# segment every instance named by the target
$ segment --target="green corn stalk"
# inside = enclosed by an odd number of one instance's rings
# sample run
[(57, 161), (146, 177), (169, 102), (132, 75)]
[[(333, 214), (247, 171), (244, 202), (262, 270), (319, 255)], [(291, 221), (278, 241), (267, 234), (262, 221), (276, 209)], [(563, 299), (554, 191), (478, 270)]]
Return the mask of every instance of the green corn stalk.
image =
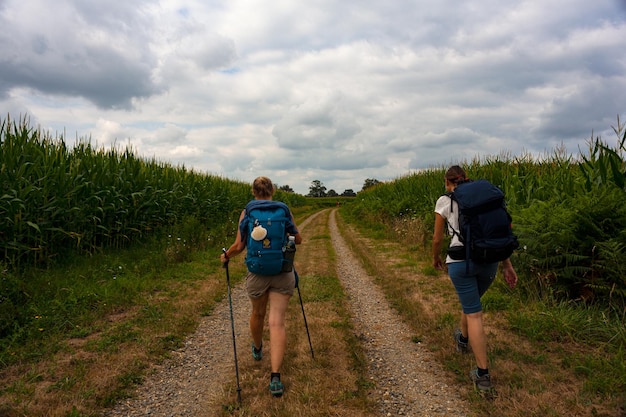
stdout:
[(197, 172), (157, 161), (137, 157), (131, 149), (95, 149), (88, 140), (80, 140), (73, 146), (67, 146), (62, 136), (54, 137), (31, 127), (26, 116), (17, 122), (8, 117), (0, 120), (0, 250), (8, 264), (17, 268), (27, 264), (44, 265), (65, 252), (92, 253), (108, 247), (124, 247), (157, 230), (171, 227), (184, 220), (190, 224), (201, 224), (209, 230), (223, 228), (251, 197), (249, 185)]

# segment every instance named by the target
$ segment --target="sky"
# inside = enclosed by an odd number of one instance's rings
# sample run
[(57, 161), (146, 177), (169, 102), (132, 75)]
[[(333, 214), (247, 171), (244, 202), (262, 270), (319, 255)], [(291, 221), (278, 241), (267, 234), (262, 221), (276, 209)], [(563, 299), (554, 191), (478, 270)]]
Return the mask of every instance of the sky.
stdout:
[(28, 116), (31, 124), (55, 135), (63, 135), (68, 145), (84, 139), (100, 147), (132, 148), (137, 155), (248, 183), (261, 174), (304, 195), (315, 180), (338, 193), (361, 190), (366, 179), (389, 181), (418, 171), (493, 156), (547, 156), (559, 146), (576, 155), (593, 134), (614, 145), (618, 115), (626, 122), (626, 0), (437, 0), (290, 0), (0, 0), (0, 118)]

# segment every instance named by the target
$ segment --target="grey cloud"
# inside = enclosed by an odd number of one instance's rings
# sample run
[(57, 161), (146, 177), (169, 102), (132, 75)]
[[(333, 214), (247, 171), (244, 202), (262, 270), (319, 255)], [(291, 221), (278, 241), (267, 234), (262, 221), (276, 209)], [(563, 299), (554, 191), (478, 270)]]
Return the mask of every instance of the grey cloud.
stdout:
[(281, 119), (273, 128), (272, 133), (277, 139), (280, 146), (290, 150), (299, 150), (313, 148), (324, 148), (329, 149), (340, 148), (350, 141), (362, 130), (355, 120), (355, 115), (351, 113), (345, 100), (340, 95), (332, 94), (319, 100), (311, 100), (292, 109), (286, 114)]
[(230, 39), (229, 39), (213, 35), (207, 37), (202, 45), (202, 47), (198, 52), (197, 61), (201, 67), (207, 70), (211, 70), (225, 68), (231, 65), (234, 61), (236, 57), (236, 52), (234, 42)]
[[(610, 83), (603, 83), (598, 80), (580, 84), (576, 90), (564, 95), (556, 97), (549, 103), (549, 107), (542, 113), (539, 123), (533, 133), (540, 143), (547, 140), (568, 141), (574, 141), (578, 142), (590, 136), (593, 130), (597, 134), (599, 129), (606, 129), (615, 122), (615, 116), (624, 109), (626, 102), (622, 96), (614, 93), (626, 91), (626, 77), (614, 78)], [(581, 118), (582, 113), (585, 117)]]
[(187, 137), (187, 130), (179, 126), (170, 123), (163, 126), (155, 131), (153, 140), (146, 140), (146, 142), (152, 142), (160, 144), (176, 144), (181, 143), (185, 141)]
[(388, 161), (387, 157), (381, 152), (355, 153), (348, 151), (343, 151), (325, 158), (320, 158), (319, 163), (319, 168), (324, 170), (333, 171), (350, 171), (364, 169), (379, 168), (385, 166)]
[(457, 128), (447, 129), (439, 133), (433, 132), (429, 132), (416, 139), (416, 148), (430, 148), (439, 149), (451, 147), (455, 147), (464, 148), (471, 147), (475, 144), (485, 140), (479, 133), (464, 127), (461, 128)]
[(420, 136), (415, 138), (415, 144), (412, 151), (408, 152), (409, 159), (408, 168), (413, 170), (418, 169), (424, 169), (453, 162), (468, 161), (479, 155), (487, 156), (500, 153), (501, 149), (494, 149), (489, 137), (484, 133), (474, 131), (466, 127), (452, 128), (439, 132), (428, 132)]
[(3, 90), (7, 90), (12, 87), (27, 87), (49, 94), (57, 94), (63, 96), (81, 96), (103, 108), (131, 108), (131, 98), (140, 97), (146, 97), (161, 91), (158, 87), (150, 81), (150, 70), (148, 66), (130, 62), (118, 56), (111, 51), (101, 50), (92, 52), (71, 56), (67, 55), (60, 59), (43, 61), (36, 59), (31, 59), (18, 65), (3, 60), (0, 64), (0, 76), (4, 81)]
[(183, 20), (175, 30), (170, 41), (176, 48), (168, 58), (185, 63), (192, 63), (202, 70), (211, 70), (228, 68), (233, 64), (237, 57), (236, 47), (233, 40), (213, 32), (203, 24), (192, 20)]
[(270, 169), (263, 166), (266, 164), (258, 164), (257, 159), (258, 155), (254, 154), (253, 150), (247, 149), (243, 149), (240, 151), (233, 155), (220, 155), (219, 162), (224, 171), (229, 173), (234, 172), (244, 172), (252, 170), (259, 170)]
[[(5, 95), (14, 87), (25, 87), (48, 94), (64, 96), (80, 96), (103, 108), (130, 108), (132, 99), (148, 97), (161, 91), (161, 87), (152, 81), (152, 71), (156, 61), (145, 48), (147, 36), (137, 36), (142, 30), (144, 20), (136, 17), (140, 15), (136, 8), (126, 7), (121, 14), (106, 14), (104, 10), (117, 10), (113, 8), (100, 8), (93, 14), (91, 1), (71, 3), (41, 3), (39, 13), (50, 13), (53, 19), (57, 12), (65, 18), (60, 25), (39, 26), (35, 31), (12, 20), (7, 6), (0, 16), (0, 26), (4, 27), (0, 40), (3, 45), (3, 53), (0, 59), (0, 95)], [(79, 6), (78, 14), (66, 9), (70, 6)], [(19, 13), (26, 11), (18, 9), (11, 11)]]
[(68, 4), (66, 5), (77, 13), (77, 23), (83, 23), (88, 27), (111, 33), (124, 33), (127, 37), (142, 38), (149, 41), (152, 26), (150, 8), (153, 7), (154, 2), (147, 0), (108, 0), (105, 2), (101, 1), (83, 0), (57, 0), (57, 2)]
[(316, 148), (318, 149), (295, 152), (290, 153), (287, 157), (279, 157), (268, 160), (266, 164), (267, 168), (275, 170), (296, 169), (314, 169), (322, 171), (351, 171), (365, 169), (379, 168), (384, 166), (388, 163), (387, 154), (380, 149), (369, 149), (361, 150)]
[[(89, 0), (0, 0), (0, 45), (0, 94), (5, 93), (4, 107), (37, 109), (39, 118), (47, 127), (67, 125), (69, 133), (78, 125), (87, 129), (102, 120), (113, 123), (106, 131), (138, 138), (142, 149), (168, 160), (215, 169), (222, 174), (251, 180), (261, 172), (304, 192), (312, 179), (320, 179), (330, 188), (359, 188), (365, 178), (390, 179), (408, 170), (525, 148), (535, 152), (560, 142), (581, 143), (591, 132), (615, 124), (615, 113), (625, 111), (626, 63), (619, 53), (625, 46), (624, 9), (616, 10), (616, 0), (571, 0), (565, 8), (561, 0), (506, 1), (498, 0), (387, 2), (354, 3), (325, 0), (307, 3), (218, 1), (185, 3), (147, 0), (98, 2)], [(51, 30), (39, 24), (48, 18), (56, 23)], [(85, 104), (76, 97), (96, 103), (101, 109)]]
[(284, 121), (276, 125), (271, 133), (277, 138), (280, 146), (290, 150), (317, 149), (321, 147), (331, 149), (337, 148), (343, 143), (352, 138), (360, 129), (357, 125), (348, 122), (337, 124), (330, 117), (323, 117), (315, 119)]

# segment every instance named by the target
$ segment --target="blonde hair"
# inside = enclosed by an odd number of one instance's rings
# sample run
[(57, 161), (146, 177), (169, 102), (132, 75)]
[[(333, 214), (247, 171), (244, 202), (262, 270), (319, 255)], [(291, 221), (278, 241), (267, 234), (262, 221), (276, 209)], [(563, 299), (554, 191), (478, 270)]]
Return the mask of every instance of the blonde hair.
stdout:
[(275, 191), (274, 186), (272, 182), (269, 178), (264, 176), (260, 176), (255, 179), (252, 186), (252, 192), (256, 197), (261, 198), (268, 198), (272, 197)]
[(454, 165), (449, 168), (446, 172), (444, 178), (453, 184), (457, 184), (464, 181), (468, 180), (465, 170), (458, 165)]

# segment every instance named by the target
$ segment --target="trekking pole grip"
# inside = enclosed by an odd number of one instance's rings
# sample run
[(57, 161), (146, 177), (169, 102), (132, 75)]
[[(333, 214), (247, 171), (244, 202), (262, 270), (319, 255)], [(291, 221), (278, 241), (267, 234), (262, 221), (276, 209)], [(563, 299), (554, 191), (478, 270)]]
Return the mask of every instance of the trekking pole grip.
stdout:
[(228, 267), (229, 259), (227, 255), (227, 251), (226, 248), (222, 248), (222, 251), (226, 259), (226, 261), (227, 262), (223, 263), (223, 268), (227, 268)]

